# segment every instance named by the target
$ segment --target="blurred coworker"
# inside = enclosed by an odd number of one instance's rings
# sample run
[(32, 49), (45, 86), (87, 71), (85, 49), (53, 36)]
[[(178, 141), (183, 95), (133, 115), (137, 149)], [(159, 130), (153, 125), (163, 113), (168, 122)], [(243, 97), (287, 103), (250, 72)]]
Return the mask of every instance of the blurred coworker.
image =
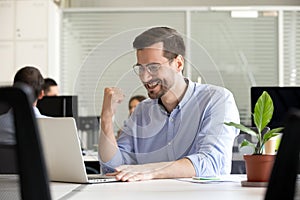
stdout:
[(146, 99), (146, 97), (142, 95), (134, 95), (136, 96), (132, 96), (129, 101), (128, 106), (129, 111), (129, 115), (131, 115), (138, 104), (142, 101)]
[[(16, 74), (14, 78), (14, 84), (18, 83), (22, 83), (26, 84), (32, 88), (34, 93), (34, 95), (33, 110), (36, 117), (38, 118), (47, 117), (41, 114), (36, 106), (37, 102), (37, 100), (42, 98), (44, 94), (42, 87), (44, 83), (44, 79), (40, 72), (37, 68), (31, 66), (27, 66), (22, 68), (16, 73)], [(0, 143), (5, 144), (15, 144), (15, 137), (14, 135), (15, 133), (13, 115), (13, 111), (11, 108), (8, 112), (0, 116)]]
[(44, 96), (58, 96), (59, 94), (59, 92), (58, 85), (54, 79), (50, 78), (45, 78), (44, 81), (43, 89), (44, 91)]
[[(128, 104), (129, 116), (134, 112), (134, 110), (138, 104), (142, 101), (146, 99), (146, 97), (142, 95), (134, 95), (136, 96), (132, 96), (130, 99)], [(122, 129), (118, 130), (117, 135), (117, 139), (120, 136), (121, 130)]]

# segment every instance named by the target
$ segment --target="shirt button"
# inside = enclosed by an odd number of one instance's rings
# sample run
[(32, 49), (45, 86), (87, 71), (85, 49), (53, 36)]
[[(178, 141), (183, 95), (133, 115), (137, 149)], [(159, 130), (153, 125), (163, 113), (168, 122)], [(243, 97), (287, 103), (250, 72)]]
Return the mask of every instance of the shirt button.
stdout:
[(171, 145), (171, 142), (169, 142), (168, 145)]
[(173, 122), (173, 118), (170, 118), (170, 121)]

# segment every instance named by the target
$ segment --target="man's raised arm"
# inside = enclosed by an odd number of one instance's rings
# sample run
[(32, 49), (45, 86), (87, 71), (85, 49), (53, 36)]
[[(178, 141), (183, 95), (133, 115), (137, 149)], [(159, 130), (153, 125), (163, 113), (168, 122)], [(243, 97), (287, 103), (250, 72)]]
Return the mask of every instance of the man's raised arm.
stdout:
[(102, 161), (103, 162), (107, 162), (112, 159), (112, 158), (115, 154), (118, 148), (114, 133), (113, 126), (113, 117), (116, 111), (116, 109), (117, 105), (121, 103), (123, 101), (124, 97), (124, 96), (122, 92), (119, 88), (111, 87), (113, 88), (105, 88), (104, 93), (103, 101), (102, 110), (100, 118), (100, 133), (98, 146), (98, 150), (99, 156)]

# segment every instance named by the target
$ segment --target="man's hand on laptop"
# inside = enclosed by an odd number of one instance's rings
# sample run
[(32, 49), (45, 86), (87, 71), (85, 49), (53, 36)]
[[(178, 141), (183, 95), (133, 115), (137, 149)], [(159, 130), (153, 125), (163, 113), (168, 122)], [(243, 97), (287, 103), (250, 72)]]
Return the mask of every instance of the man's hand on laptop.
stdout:
[(158, 178), (167, 178), (162, 176), (164, 169), (171, 165), (172, 165), (173, 162), (162, 162), (160, 163), (152, 163), (140, 165), (122, 165), (118, 167), (117, 167), (115, 172), (106, 174), (106, 175), (111, 176), (115, 176), (117, 180), (130, 182), (137, 181), (148, 180)]

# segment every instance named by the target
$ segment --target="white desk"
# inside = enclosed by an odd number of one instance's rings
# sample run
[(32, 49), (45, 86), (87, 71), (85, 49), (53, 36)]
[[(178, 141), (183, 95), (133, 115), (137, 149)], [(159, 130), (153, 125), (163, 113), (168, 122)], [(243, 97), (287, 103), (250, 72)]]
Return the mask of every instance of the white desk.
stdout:
[(264, 196), (266, 188), (262, 188), (242, 187), (240, 183), (238, 182), (211, 183), (207, 184), (186, 182), (174, 179), (167, 179), (163, 180), (154, 180), (130, 183), (126, 182), (109, 183), (101, 184), (90, 184), (86, 185), (59, 183), (51, 183), (51, 191), (53, 199), (67, 199), (78, 200), (87, 199), (91, 200), (96, 199), (107, 199), (112, 200), (116, 199), (129, 200), (139, 199), (146, 200), (170, 199), (174, 200), (191, 199), (199, 199), (220, 200), (218, 199), (227, 200), (236, 200), (234, 199), (243, 200), (253, 200), (258, 199), (262, 200)]
[[(162, 199), (183, 200), (187, 199), (195, 200), (199, 199), (218, 200), (263, 200), (266, 188), (262, 188), (242, 187), (240, 183), (236, 182), (213, 183), (205, 184), (187, 182), (174, 179), (165, 179), (163, 180), (154, 180), (130, 183), (128, 182), (122, 182), (98, 184), (75, 184), (51, 182), (51, 189), (52, 199), (59, 200), (71, 199), (72, 200), (80, 200), (107, 199), (112, 200), (116, 199), (129, 200), (133, 200), (137, 199), (144, 200), (157, 200)], [(0, 189), (0, 193), (5, 189)]]

